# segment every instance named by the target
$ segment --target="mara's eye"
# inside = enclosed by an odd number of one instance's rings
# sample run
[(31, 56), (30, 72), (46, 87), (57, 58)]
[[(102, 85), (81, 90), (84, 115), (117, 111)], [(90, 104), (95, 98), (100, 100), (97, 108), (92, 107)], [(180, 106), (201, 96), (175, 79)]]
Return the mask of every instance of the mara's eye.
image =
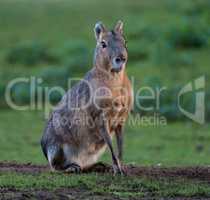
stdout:
[(106, 48), (107, 46), (106, 42), (104, 41), (102, 41), (101, 44), (102, 48)]

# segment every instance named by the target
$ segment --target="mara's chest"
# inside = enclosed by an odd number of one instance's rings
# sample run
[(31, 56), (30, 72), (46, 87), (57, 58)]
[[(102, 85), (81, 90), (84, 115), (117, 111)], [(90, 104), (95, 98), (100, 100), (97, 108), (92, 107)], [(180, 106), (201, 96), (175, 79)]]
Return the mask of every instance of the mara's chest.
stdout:
[(93, 100), (94, 108), (96, 108), (96, 110), (101, 110), (106, 114), (106, 118), (111, 121), (119, 120), (123, 120), (127, 119), (128, 114), (130, 111), (132, 107), (133, 98), (132, 95), (133, 94), (131, 84), (128, 78), (124, 74), (123, 78), (116, 79), (110, 80), (102, 80), (104, 81), (98, 79), (93, 82), (92, 81), (93, 92), (94, 90)]

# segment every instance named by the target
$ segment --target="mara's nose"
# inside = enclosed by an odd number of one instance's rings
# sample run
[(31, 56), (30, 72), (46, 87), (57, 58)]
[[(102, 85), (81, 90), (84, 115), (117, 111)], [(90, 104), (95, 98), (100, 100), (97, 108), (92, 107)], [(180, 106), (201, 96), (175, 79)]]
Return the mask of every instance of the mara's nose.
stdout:
[(111, 70), (113, 72), (120, 72), (123, 68), (124, 65), (126, 61), (126, 58), (123, 56), (118, 56), (113, 59), (113, 64)]
[(124, 56), (122, 55), (115, 58), (116, 65), (117, 64), (124, 63), (126, 60)]

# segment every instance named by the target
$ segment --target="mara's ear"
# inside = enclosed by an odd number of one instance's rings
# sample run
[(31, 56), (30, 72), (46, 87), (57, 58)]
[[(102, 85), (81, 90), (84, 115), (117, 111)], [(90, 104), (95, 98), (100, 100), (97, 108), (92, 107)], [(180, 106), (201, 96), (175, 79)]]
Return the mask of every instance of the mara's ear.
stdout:
[(102, 22), (97, 22), (95, 25), (94, 29), (96, 40), (99, 40), (102, 34), (106, 32), (106, 29)]
[(117, 33), (123, 34), (123, 22), (120, 20), (119, 20), (116, 25), (114, 31)]

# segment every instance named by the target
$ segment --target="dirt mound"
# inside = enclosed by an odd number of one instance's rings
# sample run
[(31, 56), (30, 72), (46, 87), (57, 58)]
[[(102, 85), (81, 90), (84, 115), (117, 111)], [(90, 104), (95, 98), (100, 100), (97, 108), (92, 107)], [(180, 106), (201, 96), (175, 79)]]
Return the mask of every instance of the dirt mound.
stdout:
[[(159, 178), (163, 177), (167, 177), (171, 178), (176, 177), (181, 177), (191, 179), (196, 179), (210, 183), (210, 167), (173, 167), (146, 167), (130, 165), (125, 165), (123, 166), (125, 173), (126, 171), (126, 175), (131, 176), (142, 176)], [(30, 173), (35, 174), (33, 173), (38, 173), (50, 171), (49, 167), (46, 165), (35, 165), (30, 163), (24, 164), (20, 164), (13, 162), (14, 163), (6, 162), (1, 162), (0, 165), (0, 172), (4, 172), (8, 171), (11, 172)], [(112, 173), (112, 169), (111, 165), (106, 164), (102, 163), (99, 163), (88, 169), (83, 170), (83, 173), (89, 173), (93, 172), (98, 173)]]
[[(107, 195), (101, 196), (103, 195), (97, 194), (93, 194), (86, 190), (84, 190), (80, 188), (78, 190), (69, 188), (67, 189), (61, 189), (53, 191), (41, 190), (31, 190), (33, 189), (25, 190), (18, 190), (11, 188), (7, 189), (0, 189), (0, 199), (3, 200), (26, 200), (30, 199), (47, 200), (72, 200), (70, 199), (87, 200), (97, 199), (104, 200), (122, 200), (122, 198), (119, 198), (115, 196)], [(132, 200), (210, 200), (209, 198), (201, 197), (188, 197), (190, 198), (184, 197), (174, 197), (170, 198), (156, 197), (142, 197), (138, 198), (132, 198)]]
[(42, 190), (36, 190), (32, 189), (24, 190), (20, 190), (12, 188), (1, 189), (0, 187), (0, 199), (3, 200), (26, 200), (30, 199), (47, 200), (62, 200), (77, 199), (84, 200), (95, 199), (108, 200), (119, 199), (119, 198), (108, 195), (104, 196), (95, 194), (94, 197), (88, 190), (80, 188), (76, 189), (74, 188), (68, 188), (58, 189), (54, 191)]
[(0, 172), (8, 171), (10, 172), (14, 172), (31, 173), (38, 173), (48, 171), (49, 169), (47, 165), (35, 165), (30, 163), (22, 164), (17, 163), (13, 162), (12, 163), (10, 162), (0, 162)]

